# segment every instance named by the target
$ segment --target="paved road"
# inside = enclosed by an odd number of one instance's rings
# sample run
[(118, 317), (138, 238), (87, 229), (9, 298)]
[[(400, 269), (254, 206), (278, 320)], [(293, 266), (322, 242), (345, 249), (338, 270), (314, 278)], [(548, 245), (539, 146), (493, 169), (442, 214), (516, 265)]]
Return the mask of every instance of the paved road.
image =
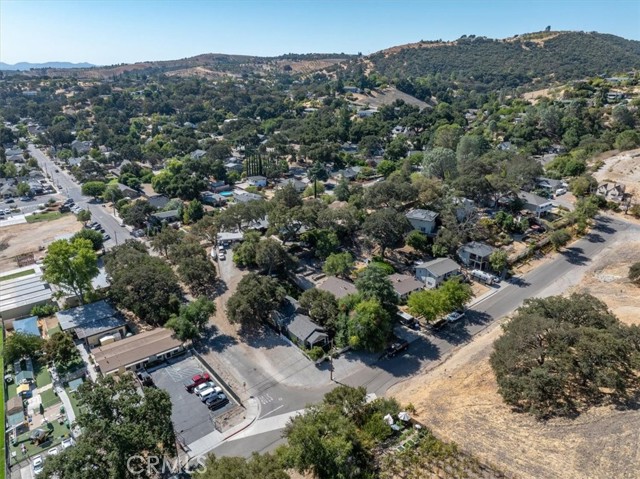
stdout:
[[(412, 343), (406, 354), (390, 359), (380, 360), (345, 377), (340, 376), (340, 372), (336, 367), (336, 375), (341, 383), (356, 386), (366, 386), (368, 391), (382, 395), (394, 384), (415, 374), (421, 369), (435, 366), (457, 347), (469, 341), (492, 322), (514, 311), (526, 298), (560, 294), (573, 284), (577, 283), (590, 264), (591, 259), (619, 240), (624, 232), (631, 229), (640, 234), (640, 227), (607, 217), (599, 217), (591, 233), (570, 246), (561, 254), (520, 278), (513, 279), (490, 296), (475, 305), (468, 313), (466, 321), (446, 328), (436, 335), (426, 335)], [(323, 386), (314, 389), (287, 387), (255, 368), (252, 372), (251, 383), (258, 386), (257, 397), (273, 399), (264, 405), (259, 417), (274, 413), (280, 414), (301, 409), (308, 403), (320, 400), (329, 387)], [(212, 451), (218, 455), (249, 455), (253, 452), (270, 450), (282, 442), (281, 428), (265, 432), (257, 428), (256, 434), (223, 443)]]
[(119, 221), (109, 212), (104, 204), (93, 203), (91, 198), (82, 195), (81, 190), (81, 186), (73, 179), (71, 175), (61, 169), (44, 153), (32, 144), (29, 144), (29, 152), (38, 162), (43, 171), (50, 176), (59, 193), (74, 200), (76, 204), (86, 208), (91, 211), (92, 220), (100, 223), (112, 238), (104, 244), (107, 249), (118, 243), (121, 243), (128, 239), (133, 238), (128, 230), (120, 225)]

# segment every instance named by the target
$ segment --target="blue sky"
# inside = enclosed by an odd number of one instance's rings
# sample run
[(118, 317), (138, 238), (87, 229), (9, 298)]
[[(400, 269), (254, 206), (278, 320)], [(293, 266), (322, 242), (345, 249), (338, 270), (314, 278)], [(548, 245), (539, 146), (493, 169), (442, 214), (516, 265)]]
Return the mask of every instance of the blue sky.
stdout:
[(137, 61), (174, 59), (212, 52), (272, 56), (286, 53), (337, 52), (368, 54), (391, 46), (422, 40), (453, 40), (466, 33), (500, 38), (543, 29), (549, 24), (553, 30), (579, 30), (609, 33), (640, 41), (640, 0), (556, 0), (552, 1), (522, 0), (501, 1), (479, 0), (440, 1), (414, 0), (381, 1), (369, 0), (260, 0), (163, 0), (87, 0), (81, 1), (39, 0), (0, 0), (0, 61), (8, 63), (57, 61), (88, 62), (102, 65)]

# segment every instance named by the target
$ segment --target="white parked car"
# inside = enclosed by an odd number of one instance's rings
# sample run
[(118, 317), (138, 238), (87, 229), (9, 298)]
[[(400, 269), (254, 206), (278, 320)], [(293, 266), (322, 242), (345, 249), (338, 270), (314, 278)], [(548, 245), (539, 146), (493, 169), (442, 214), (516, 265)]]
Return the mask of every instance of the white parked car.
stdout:
[(567, 193), (567, 189), (565, 188), (560, 188), (556, 190), (555, 193), (556, 196), (560, 196)]
[(57, 455), (59, 451), (57, 447), (53, 447), (47, 451), (47, 455), (49, 456), (53, 456)]
[(214, 387), (210, 387), (202, 391), (201, 390), (200, 397), (201, 401), (204, 402), (211, 396), (215, 394), (218, 394), (222, 392), (222, 388), (215, 386)]
[(74, 442), (73, 438), (66, 438), (62, 440), (61, 445), (61, 446), (63, 450), (73, 446), (75, 445), (75, 440)]
[(455, 322), (465, 317), (465, 315), (464, 311), (454, 311), (445, 317), (446, 322)]
[(207, 381), (195, 387), (193, 390), (194, 393), (199, 396), (201, 392), (207, 390), (207, 389), (215, 387), (215, 384), (211, 381)]
[(44, 463), (43, 459), (41, 455), (37, 455), (37, 456), (32, 457), (32, 462), (33, 472), (34, 476), (35, 476), (39, 475), (42, 471), (43, 469)]

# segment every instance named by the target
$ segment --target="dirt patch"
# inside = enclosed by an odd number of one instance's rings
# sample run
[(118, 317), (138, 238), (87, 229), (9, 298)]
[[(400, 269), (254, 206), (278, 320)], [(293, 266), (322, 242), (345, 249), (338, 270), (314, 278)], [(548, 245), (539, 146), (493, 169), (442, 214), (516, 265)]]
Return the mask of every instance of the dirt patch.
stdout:
[(553, 98), (558, 98), (562, 96), (564, 92), (564, 88), (554, 87), (552, 88), (547, 88), (524, 93), (523, 98), (528, 101), (535, 105), (539, 99), (544, 97)]
[(34, 253), (36, 258), (44, 256), (44, 250), (40, 249), (59, 236), (79, 231), (83, 227), (74, 215), (67, 215), (55, 220), (35, 223), (26, 223), (4, 227), (0, 229), (0, 243), (6, 241), (8, 246), (0, 252), (0, 272), (10, 270), (16, 268), (17, 264), (14, 258), (17, 256), (28, 253)]
[[(514, 413), (503, 402), (497, 391), (497, 384), (489, 363), (492, 344), (502, 332), (497, 322), (436, 369), (396, 385), (388, 391), (388, 395), (394, 396), (402, 403), (412, 403), (417, 409), (417, 419), (433, 430), (439, 439), (457, 442), (462, 449), (512, 475), (519, 478), (603, 479), (636, 477), (640, 459), (639, 441), (640, 411), (623, 411), (608, 407), (593, 408), (574, 420), (558, 419), (540, 423), (528, 415)], [(619, 243), (598, 258), (579, 284), (570, 291), (587, 291), (605, 301), (624, 323), (639, 323), (638, 288), (629, 284), (626, 277), (630, 263), (640, 260), (640, 240), (632, 240)]]
[(613, 313), (623, 322), (627, 324), (640, 324), (640, 289), (627, 279), (629, 269), (632, 264), (640, 261), (640, 239), (633, 241), (628, 241), (608, 251), (607, 255), (596, 261), (592, 269), (586, 274), (581, 283), (570, 290), (572, 292), (578, 292), (587, 293), (597, 297), (606, 303)]
[(402, 92), (393, 87), (390, 87), (383, 90), (375, 90), (371, 91), (371, 94), (355, 94), (351, 95), (355, 98), (355, 103), (361, 105), (368, 105), (372, 108), (380, 108), (381, 106), (393, 104), (398, 99), (402, 100), (406, 103), (423, 109), (431, 106), (431, 105), (412, 96)]
[(600, 155), (594, 160), (599, 161), (604, 161), (604, 165), (596, 171), (593, 175), (599, 183), (606, 182), (617, 182), (626, 185), (626, 193), (630, 193), (637, 196), (640, 195), (640, 149), (636, 149), (623, 152), (611, 152), (606, 155)]

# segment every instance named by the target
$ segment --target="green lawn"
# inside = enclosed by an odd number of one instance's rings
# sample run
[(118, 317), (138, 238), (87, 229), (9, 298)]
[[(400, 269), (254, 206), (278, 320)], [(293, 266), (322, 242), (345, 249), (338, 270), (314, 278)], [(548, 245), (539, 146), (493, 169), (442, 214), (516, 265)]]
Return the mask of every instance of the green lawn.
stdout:
[(53, 388), (42, 392), (40, 394), (43, 406), (46, 408), (50, 407), (56, 404), (61, 402), (60, 398), (55, 394)]
[(12, 274), (3, 276), (0, 277), (0, 282), (9, 280), (28, 275), (35, 273), (35, 270), (31, 269), (26, 270), (22, 271)]
[(49, 329), (48, 330), (48, 335), (51, 336), (58, 332), (60, 332), (62, 331), (59, 325), (56, 326)]
[(40, 364), (38, 361), (34, 361), (34, 373), (36, 377), (36, 384), (39, 389), (44, 386), (52, 383), (52, 379), (50, 374), (48, 370), (45, 366)]
[[(57, 211), (49, 211), (51, 212), (39, 213), (34, 213), (36, 214), (26, 216), (25, 218), (28, 223), (32, 223), (45, 221), (49, 221), (57, 219), (63, 216), (63, 214)], [(64, 213), (67, 214), (69, 213)]]
[(70, 391), (69, 387), (65, 387), (65, 391), (66, 391), (72, 405), (72, 407), (75, 413), (76, 419), (79, 414), (79, 408), (78, 401), (76, 393)]
[(40, 445), (31, 444), (29, 439), (31, 431), (28, 431), (18, 436), (16, 446), (12, 442), (9, 447), (10, 456), (11, 458), (11, 452), (16, 452), (16, 458), (11, 460), (11, 464), (13, 465), (25, 459), (26, 457), (21, 451), (20, 445), (24, 444), (27, 451), (26, 455), (30, 457), (37, 454), (43, 454), (48, 449), (59, 444), (64, 437), (70, 437), (70, 429), (63, 423), (61, 426), (57, 421), (49, 423), (53, 426), (53, 430), (49, 437), (49, 439)]
[[(47, 368), (41, 365), (38, 361), (34, 361), (33, 364), (34, 368), (34, 372), (36, 379), (36, 387), (39, 388), (52, 383), (52, 380), (49, 372)], [(7, 385), (7, 399), (17, 396), (17, 385), (14, 383), (10, 383), (12, 384)]]
[[(0, 395), (1, 399), (0, 404), (0, 417), (2, 417), (2, 424), (0, 427), (1, 429), (0, 442), (1, 455), (0, 460), (0, 475), (4, 477), (5, 469), (5, 443), (4, 445), (5, 437), (5, 416), (4, 407), (5, 403), (4, 390), (4, 386)], [(0, 370), (4, 377), (4, 368), (2, 354), (0, 354)], [(0, 350), (3, 350), (3, 335), (0, 331)]]

